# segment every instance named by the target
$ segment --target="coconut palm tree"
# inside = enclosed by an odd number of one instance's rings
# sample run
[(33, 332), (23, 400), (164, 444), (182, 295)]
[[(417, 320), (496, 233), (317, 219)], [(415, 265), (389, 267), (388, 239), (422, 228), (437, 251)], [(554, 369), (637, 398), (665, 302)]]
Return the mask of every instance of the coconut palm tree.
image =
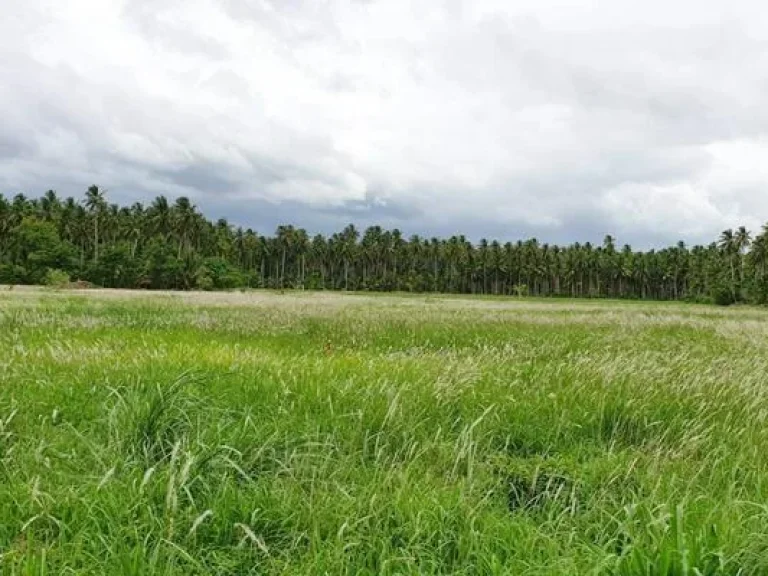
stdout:
[(159, 235), (163, 240), (167, 240), (171, 233), (172, 227), (172, 217), (171, 208), (166, 197), (161, 195), (154, 199), (149, 208), (147, 215), (150, 225), (150, 230), (152, 235)]
[(94, 244), (93, 259), (94, 263), (98, 262), (99, 256), (99, 222), (105, 212), (106, 208), (105, 192), (101, 190), (96, 185), (92, 185), (87, 189), (85, 200), (85, 205), (88, 210), (93, 222), (93, 246)]
[(196, 208), (187, 197), (183, 196), (177, 198), (172, 209), (171, 218), (173, 231), (177, 238), (178, 246), (178, 258), (181, 258), (183, 253), (190, 250), (190, 240), (196, 229), (197, 225), (197, 217)]
[[(243, 274), (234, 276), (262, 286), (289, 286), (340, 289), (399, 290), (510, 294), (525, 285), (533, 295), (550, 296), (557, 295), (676, 299), (710, 297), (726, 291), (731, 300), (768, 301), (768, 225), (753, 239), (745, 227), (725, 231), (711, 245), (687, 247), (682, 243), (658, 250), (635, 252), (628, 245), (617, 251), (614, 237), (607, 235), (599, 247), (589, 243), (558, 246), (531, 239), (505, 243), (489, 238), (474, 244), (461, 235), (426, 239), (416, 234), (404, 241), (400, 231), (370, 225), (361, 238), (353, 224), (330, 236), (316, 234), (311, 241), (303, 229), (284, 224), (270, 237), (259, 236), (252, 230), (232, 226), (224, 219), (213, 221), (205, 218), (185, 196), (171, 203), (161, 195), (146, 209), (139, 203), (129, 208), (106, 203), (104, 191), (93, 185), (81, 204), (70, 198), (61, 200), (52, 189), (37, 199), (18, 194), (11, 200), (0, 196), (0, 267), (0, 272), (26, 265), (15, 257), (26, 252), (14, 249), (18, 226), (26, 219), (52, 222), (60, 240), (79, 248), (81, 261), (68, 272), (81, 277), (103, 279), (107, 258), (121, 269), (148, 270), (145, 282), (154, 287), (192, 286), (197, 281), (189, 269), (205, 258), (219, 258)], [(114, 284), (139, 274), (108, 276)], [(104, 266), (87, 268), (86, 258)]]
[(739, 245), (737, 238), (732, 229), (727, 229), (722, 232), (719, 239), (718, 244), (724, 255), (730, 270), (730, 291), (733, 298), (735, 301), (737, 292), (736, 287), (736, 279), (734, 261), (735, 256), (739, 253)]

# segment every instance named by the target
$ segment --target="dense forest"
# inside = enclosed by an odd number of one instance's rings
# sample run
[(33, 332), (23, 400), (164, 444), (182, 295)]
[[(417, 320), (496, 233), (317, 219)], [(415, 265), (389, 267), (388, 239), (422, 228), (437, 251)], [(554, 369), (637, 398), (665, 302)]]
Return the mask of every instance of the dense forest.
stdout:
[(687, 247), (683, 242), (661, 250), (635, 251), (628, 245), (619, 247), (609, 235), (600, 246), (576, 243), (563, 247), (541, 243), (534, 239), (504, 243), (484, 239), (475, 244), (460, 236), (443, 239), (414, 236), (405, 239), (400, 231), (373, 226), (360, 233), (352, 224), (332, 236), (314, 235), (289, 225), (281, 226), (270, 236), (233, 226), (224, 219), (210, 221), (184, 196), (172, 202), (160, 195), (148, 207), (138, 203), (126, 208), (108, 202), (103, 191), (91, 185), (81, 203), (72, 198), (60, 199), (53, 190), (34, 200), (21, 194), (9, 199), (0, 194), (0, 284), (67, 284), (75, 281), (106, 287), (165, 289), (226, 289), (242, 287), (428, 292), (709, 301), (725, 304), (741, 301), (764, 303), (768, 302), (768, 224), (755, 238), (744, 228), (726, 230), (711, 245)]

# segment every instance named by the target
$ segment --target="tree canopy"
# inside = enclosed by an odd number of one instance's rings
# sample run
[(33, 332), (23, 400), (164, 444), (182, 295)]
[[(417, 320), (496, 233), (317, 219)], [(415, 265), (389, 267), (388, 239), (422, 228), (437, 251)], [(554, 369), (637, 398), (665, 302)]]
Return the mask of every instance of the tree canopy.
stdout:
[(352, 223), (336, 234), (311, 236), (303, 229), (281, 224), (272, 236), (233, 226), (226, 219), (208, 220), (186, 196), (172, 202), (160, 195), (149, 205), (121, 206), (108, 202), (105, 192), (97, 186), (89, 187), (81, 203), (72, 198), (60, 199), (52, 189), (39, 198), (0, 196), (0, 284), (40, 284), (54, 271), (104, 287), (165, 289), (226, 289), (242, 287), (465, 293), (482, 294), (710, 301), (726, 304), (739, 301), (768, 302), (768, 223), (755, 237), (743, 227), (725, 231), (709, 245), (689, 247), (682, 243), (658, 250), (636, 251), (628, 245), (618, 248), (613, 237), (606, 236), (601, 246), (583, 242), (560, 247), (530, 239), (503, 243), (485, 238), (474, 244), (459, 234), (448, 238), (403, 237), (401, 231), (372, 226), (361, 232)]

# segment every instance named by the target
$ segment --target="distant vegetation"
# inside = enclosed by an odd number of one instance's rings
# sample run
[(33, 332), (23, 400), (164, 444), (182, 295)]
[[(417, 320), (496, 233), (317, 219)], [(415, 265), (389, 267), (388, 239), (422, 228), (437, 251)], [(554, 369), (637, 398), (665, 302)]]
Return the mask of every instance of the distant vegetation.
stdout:
[(606, 236), (602, 246), (576, 243), (565, 247), (543, 244), (533, 239), (513, 243), (483, 240), (474, 245), (461, 235), (445, 239), (402, 236), (400, 231), (373, 226), (360, 233), (352, 224), (329, 237), (318, 235), (311, 238), (305, 230), (281, 225), (271, 237), (249, 229), (235, 228), (224, 219), (207, 220), (185, 196), (171, 203), (161, 195), (148, 206), (137, 203), (127, 208), (108, 203), (102, 190), (92, 185), (81, 203), (70, 197), (63, 201), (51, 190), (38, 200), (19, 195), (9, 200), (0, 195), (0, 284), (41, 284), (51, 279), (60, 284), (65, 277), (106, 287), (169, 289), (226, 289), (242, 287), (428, 292), (709, 301), (726, 304), (742, 301), (765, 304), (768, 299), (768, 239), (767, 228), (753, 238), (745, 228), (724, 231), (718, 240), (706, 246), (687, 247), (683, 242), (669, 248), (639, 252), (626, 245), (619, 248), (611, 236)]

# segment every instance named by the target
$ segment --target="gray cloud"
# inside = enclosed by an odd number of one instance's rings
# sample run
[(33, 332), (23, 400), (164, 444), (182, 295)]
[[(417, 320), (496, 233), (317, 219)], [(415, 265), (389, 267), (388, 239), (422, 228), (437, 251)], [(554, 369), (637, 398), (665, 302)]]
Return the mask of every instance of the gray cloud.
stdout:
[(678, 240), (707, 241), (723, 228), (743, 224), (755, 228), (768, 218), (768, 111), (768, 18), (756, 0), (661, 1), (593, 3), (526, 0), (513, 4), (499, 0), (368, 1), (156, 0), (149, 11), (142, 3), (67, 1), (52, 7), (42, 0), (11, 0), (0, 26), (0, 192), (37, 194), (49, 188), (77, 195), (94, 181), (107, 188), (115, 201), (150, 200), (155, 194), (188, 195), (210, 215), (264, 231), (288, 221), (315, 231), (330, 232), (347, 224), (396, 226), (408, 234), (516, 238), (534, 236), (547, 242), (598, 241), (607, 233), (646, 247)]
[(125, 4), (121, 14), (127, 24), (133, 26), (138, 34), (162, 51), (174, 51), (189, 54), (194, 54), (204, 59), (223, 60), (232, 56), (225, 44), (212, 37), (194, 32), (187, 29), (183, 22), (172, 17), (168, 12), (158, 11), (158, 5), (152, 3), (130, 2)]

